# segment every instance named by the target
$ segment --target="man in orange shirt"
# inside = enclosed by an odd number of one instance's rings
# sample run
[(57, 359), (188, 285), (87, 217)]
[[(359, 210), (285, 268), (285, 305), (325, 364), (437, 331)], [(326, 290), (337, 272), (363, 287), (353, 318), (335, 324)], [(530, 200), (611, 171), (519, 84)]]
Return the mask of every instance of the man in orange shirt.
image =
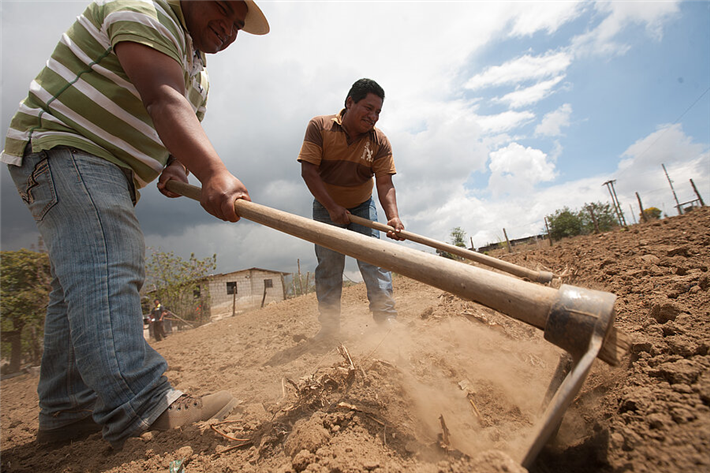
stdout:
[[(387, 217), (387, 224), (396, 230), (387, 234), (392, 239), (403, 240), (396, 234), (404, 229), (399, 216), (392, 176), (396, 173), (390, 142), (381, 130), (375, 128), (380, 114), (385, 96), (383, 89), (372, 79), (360, 79), (354, 83), (345, 100), (345, 108), (335, 115), (317, 116), (309, 122), (298, 160), (301, 164), (303, 178), (314, 198), (313, 207), (313, 219), (379, 239), (379, 231), (350, 222), (350, 213), (377, 222), (377, 211), (372, 195), (373, 187), (377, 187), (378, 198)], [(337, 337), (340, 329), (340, 306), (345, 255), (316, 244), (315, 248), (318, 262), (315, 274), (317, 296), (319, 304), (321, 330), (315, 338), (325, 340)], [(391, 272), (358, 260), (360, 271), (366, 285), (370, 309), (377, 324), (389, 324), (397, 318), (393, 296)]]

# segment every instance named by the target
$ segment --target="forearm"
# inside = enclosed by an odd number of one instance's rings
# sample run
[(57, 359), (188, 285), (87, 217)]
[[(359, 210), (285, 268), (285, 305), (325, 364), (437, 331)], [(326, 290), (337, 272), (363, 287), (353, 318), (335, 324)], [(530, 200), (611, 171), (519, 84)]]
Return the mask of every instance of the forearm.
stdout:
[(309, 190), (316, 200), (322, 204), (327, 209), (331, 219), (334, 223), (348, 224), (350, 221), (347, 209), (336, 203), (327, 190), (318, 172), (318, 167), (310, 163), (302, 162), (302, 176)]
[(399, 216), (396, 198), (396, 192), (390, 175), (376, 179), (378, 196), (386, 216), (388, 225), (394, 228), (394, 231), (387, 232), (387, 237), (397, 240), (404, 240), (398, 234), (405, 228)]
[(321, 181), (310, 181), (306, 180), (307, 187), (316, 200), (324, 206), (328, 210), (336, 209), (338, 205), (332, 198), (328, 193)]
[(165, 87), (162, 94), (157, 94), (156, 100), (145, 100), (145, 106), (163, 143), (173, 157), (178, 161), (165, 169), (159, 178), (158, 187), (163, 194), (169, 197), (176, 197), (180, 195), (168, 191), (165, 186), (171, 178), (186, 182), (187, 176), (180, 165), (183, 165), (193, 173), (202, 184), (201, 205), (211, 214), (223, 220), (235, 222), (239, 220), (234, 207), (235, 199), (251, 200), (243, 183), (230, 173), (212, 145), (187, 100), (174, 89)]
[(399, 219), (399, 216), (396, 198), (396, 192), (394, 186), (390, 184), (379, 184), (378, 182), (377, 188), (379, 201), (385, 213), (387, 220), (389, 221), (396, 218)]
[(312, 195), (319, 202), (328, 210), (334, 209), (339, 206), (332, 198), (326, 189), (324, 184), (318, 173), (318, 168), (313, 164), (302, 162), (302, 177)]
[(168, 88), (160, 100), (147, 104), (146, 108), (163, 143), (170, 153), (202, 182), (209, 180), (213, 176), (227, 171), (226, 167), (211, 144), (205, 132), (187, 100), (176, 91)]

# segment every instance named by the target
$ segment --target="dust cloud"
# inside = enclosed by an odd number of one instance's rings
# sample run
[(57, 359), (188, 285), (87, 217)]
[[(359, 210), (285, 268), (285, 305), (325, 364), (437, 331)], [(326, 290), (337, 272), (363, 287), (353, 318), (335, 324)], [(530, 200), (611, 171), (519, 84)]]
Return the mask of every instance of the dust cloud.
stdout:
[(543, 410), (543, 400), (562, 351), (543, 339), (542, 332), (508, 317), (490, 312), (478, 306), (457, 300), (461, 307), (455, 307), (443, 299), (437, 307), (417, 307), (415, 303), (398, 299), (398, 305), (405, 307), (405, 315), (416, 314), (418, 321), (400, 317), (403, 322), (384, 332), (373, 327), (358, 340), (351, 339), (351, 353), (363, 363), (375, 358), (395, 365), (401, 375), (401, 387), (413, 406), (417, 416), (417, 433), (423, 443), (432, 443), (441, 438), (444, 428), (448, 429), (448, 441), (452, 448), (471, 456), (493, 449), (504, 451), (515, 458), (521, 458), (530, 446)]

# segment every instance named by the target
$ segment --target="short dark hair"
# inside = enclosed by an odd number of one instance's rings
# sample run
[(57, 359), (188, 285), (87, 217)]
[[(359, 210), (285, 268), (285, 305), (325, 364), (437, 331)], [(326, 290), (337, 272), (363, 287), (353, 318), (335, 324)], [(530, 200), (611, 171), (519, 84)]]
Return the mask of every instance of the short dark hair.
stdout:
[(347, 105), (347, 99), (352, 98), (354, 103), (357, 103), (366, 97), (368, 93), (372, 93), (384, 100), (385, 98), (385, 93), (381, 86), (373, 80), (365, 78), (362, 78), (355, 82), (352, 86), (346, 97), (345, 102)]

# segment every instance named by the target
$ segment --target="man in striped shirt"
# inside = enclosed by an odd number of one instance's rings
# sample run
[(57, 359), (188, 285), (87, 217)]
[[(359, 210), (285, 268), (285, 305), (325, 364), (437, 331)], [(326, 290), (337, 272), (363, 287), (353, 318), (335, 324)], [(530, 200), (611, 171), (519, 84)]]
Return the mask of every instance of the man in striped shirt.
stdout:
[(28, 205), (50, 254), (53, 278), (45, 325), (44, 352), (38, 389), (40, 405), (38, 443), (53, 444), (75, 440), (100, 430), (113, 447), (120, 448), (127, 438), (149, 429), (163, 430), (214, 417), (226, 417), (237, 401), (225, 391), (195, 399), (173, 388), (163, 374), (168, 364), (143, 338), (140, 292), (144, 276), (144, 239), (133, 209), (140, 188), (159, 177), (158, 188), (167, 197), (178, 197), (164, 187), (169, 179), (187, 182), (188, 169), (202, 184), (201, 205), (215, 217), (232, 222), (239, 220), (234, 210), (235, 199), (250, 199), (245, 185), (228, 171), (201, 127), (209, 86), (204, 57), (226, 49), (241, 31), (264, 35), (270, 30), (266, 19), (253, 0), (199, 1), (177, 0), (94, 0), (62, 37), (46, 66), (33, 81), (8, 130), (2, 156), (24, 202)]
[[(387, 224), (396, 230), (386, 233), (391, 239), (402, 240), (396, 233), (405, 229), (399, 217), (392, 175), (396, 173), (390, 142), (381, 130), (375, 128), (384, 102), (384, 90), (372, 79), (360, 79), (354, 83), (347, 95), (344, 108), (339, 114), (314, 117), (309, 123), (298, 159), (301, 164), (302, 176), (314, 198), (313, 205), (313, 220), (348, 229), (369, 236), (379, 238), (379, 231), (350, 222), (350, 214), (377, 222), (377, 212), (372, 196), (373, 187), (377, 187), (378, 197), (387, 217)], [(315, 337), (317, 341), (332, 341), (338, 337), (340, 329), (340, 309), (345, 255), (316, 244), (315, 249), (318, 262), (315, 277), (321, 330)], [(366, 286), (370, 309), (376, 323), (389, 326), (397, 318), (390, 272), (358, 260), (358, 266)]]

